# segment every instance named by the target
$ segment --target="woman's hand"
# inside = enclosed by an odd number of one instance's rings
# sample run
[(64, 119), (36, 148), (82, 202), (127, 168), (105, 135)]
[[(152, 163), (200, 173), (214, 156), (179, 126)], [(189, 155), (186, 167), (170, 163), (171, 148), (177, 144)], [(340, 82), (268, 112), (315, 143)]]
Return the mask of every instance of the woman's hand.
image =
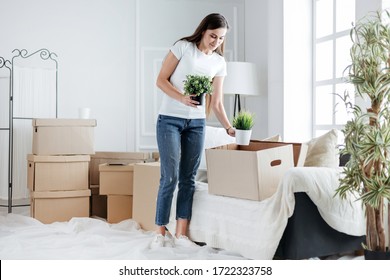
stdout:
[(232, 127), (228, 127), (230, 128), (226, 129), (227, 134), (231, 136), (231, 137), (235, 137), (235, 129)]
[(181, 100), (180, 99), (181, 103), (182, 103), (187, 106), (194, 107), (196, 108), (199, 103), (200, 102), (191, 99), (191, 96), (196, 96), (194, 95), (182, 95)]

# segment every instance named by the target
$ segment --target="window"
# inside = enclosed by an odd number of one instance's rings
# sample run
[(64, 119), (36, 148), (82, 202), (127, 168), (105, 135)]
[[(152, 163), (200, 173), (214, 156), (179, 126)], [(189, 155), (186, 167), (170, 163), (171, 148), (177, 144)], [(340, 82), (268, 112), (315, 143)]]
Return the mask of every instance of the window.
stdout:
[(341, 130), (348, 119), (343, 102), (336, 94), (343, 95), (345, 91), (353, 93), (353, 86), (345, 82), (343, 78), (345, 75), (344, 70), (350, 63), (349, 51), (352, 44), (349, 36), (352, 23), (355, 22), (355, 4), (356, 0), (314, 0), (314, 35), (313, 48), (314, 60), (313, 91), (313, 135), (316, 137), (334, 128)]

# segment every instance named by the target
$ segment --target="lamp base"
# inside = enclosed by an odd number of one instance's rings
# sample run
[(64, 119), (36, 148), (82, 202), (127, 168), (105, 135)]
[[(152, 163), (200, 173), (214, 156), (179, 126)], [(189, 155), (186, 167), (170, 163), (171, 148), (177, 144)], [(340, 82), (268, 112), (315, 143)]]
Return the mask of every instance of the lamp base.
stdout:
[[(236, 111), (238, 114), (241, 110), (240, 94), (239, 96), (239, 94), (235, 94), (234, 107), (233, 113), (233, 117), (237, 116), (236, 115)], [(238, 106), (238, 111), (237, 109)]]

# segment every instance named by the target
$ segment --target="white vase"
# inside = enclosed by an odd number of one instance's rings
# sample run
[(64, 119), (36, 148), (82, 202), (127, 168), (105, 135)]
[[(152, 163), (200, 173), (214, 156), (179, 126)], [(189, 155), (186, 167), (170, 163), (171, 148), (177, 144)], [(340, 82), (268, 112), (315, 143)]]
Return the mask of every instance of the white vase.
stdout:
[(241, 145), (249, 145), (251, 137), (252, 130), (242, 130), (236, 129), (235, 133), (236, 143), (236, 144)]

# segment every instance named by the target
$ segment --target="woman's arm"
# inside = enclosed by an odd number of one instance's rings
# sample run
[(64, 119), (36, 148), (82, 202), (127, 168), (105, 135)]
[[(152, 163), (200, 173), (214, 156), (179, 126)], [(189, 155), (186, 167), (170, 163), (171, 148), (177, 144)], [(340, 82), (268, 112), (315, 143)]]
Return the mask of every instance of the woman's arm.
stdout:
[(226, 114), (225, 109), (223, 103), (223, 91), (222, 93), (224, 77), (222, 76), (216, 76), (213, 80), (213, 95), (212, 93), (210, 104), (211, 108), (219, 121), (223, 127), (227, 130), (227, 133), (231, 136), (235, 136), (235, 131), (232, 127), (230, 122)]
[(176, 68), (179, 62), (179, 60), (175, 57), (171, 51), (170, 51), (166, 57), (163, 63), (156, 82), (157, 87), (161, 89), (165, 93), (172, 98), (188, 106), (195, 107), (199, 103), (191, 99), (189, 95), (184, 95), (176, 88), (172, 84), (169, 79), (172, 74)]

